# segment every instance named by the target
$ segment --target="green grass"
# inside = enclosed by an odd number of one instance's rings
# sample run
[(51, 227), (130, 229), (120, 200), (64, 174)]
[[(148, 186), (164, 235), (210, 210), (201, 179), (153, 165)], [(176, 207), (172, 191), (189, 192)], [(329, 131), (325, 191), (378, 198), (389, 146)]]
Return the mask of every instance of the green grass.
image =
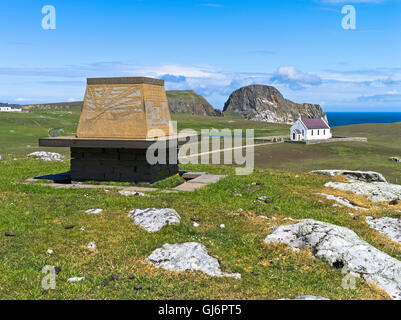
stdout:
[(401, 183), (401, 167), (399, 163), (389, 161), (389, 157), (401, 155), (401, 138), (400, 133), (401, 127), (401, 123), (393, 123), (391, 124), (363, 124), (333, 128), (333, 134), (339, 136), (362, 136), (368, 138), (368, 142), (353, 142), (333, 143), (309, 145), (289, 144), (282, 144), (262, 146), (255, 149), (255, 166), (259, 168), (272, 168), (286, 171), (297, 172), (306, 172), (311, 170), (326, 169), (368, 170), (381, 172), (390, 182), (397, 183)]
[[(389, 243), (381, 236), (372, 232), (362, 220), (353, 220), (344, 209), (334, 208), (330, 202), (319, 202), (317, 197), (309, 196), (322, 189), (327, 179), (323, 177), (303, 175), (297, 178), (292, 174), (268, 170), (258, 170), (249, 176), (235, 176), (231, 167), (189, 166), (182, 169), (228, 174), (228, 178), (192, 193), (169, 193), (153, 192), (147, 197), (124, 197), (114, 190), (86, 190), (80, 189), (66, 190), (21, 183), (24, 178), (47, 173), (68, 170), (68, 163), (47, 163), (36, 161), (21, 160), (2, 162), (0, 168), (0, 253), (2, 260), (0, 267), (0, 299), (275, 299), (306, 294), (325, 296), (332, 299), (380, 299), (385, 298), (381, 292), (363, 282), (359, 283), (356, 290), (346, 290), (341, 287), (342, 272), (311, 256), (307, 250), (296, 253), (281, 245), (264, 245), (263, 240), (274, 225), (290, 223), (283, 218), (290, 217), (295, 219), (312, 218), (352, 228), (365, 240), (395, 257), (401, 253), (401, 246)], [(155, 249), (166, 243), (176, 243), (194, 241), (203, 243), (211, 254), (219, 259), (223, 272), (241, 272), (242, 280), (211, 278), (199, 272), (174, 273), (155, 268), (145, 263), (145, 258)], [(150, 234), (138, 226), (133, 225), (127, 214), (132, 208), (167, 207), (175, 209), (182, 218), (180, 225), (164, 227), (160, 232)], [(57, 288), (42, 296), (41, 280), (43, 276), (40, 269), (46, 265), (58, 266), (63, 269), (57, 277)], [(91, 241), (95, 241), (98, 247), (98, 253), (90, 253), (85, 246)], [(87, 215), (84, 211), (91, 208), (103, 208), (104, 212), (99, 215)], [(255, 198), (267, 194), (275, 203), (266, 205)], [(85, 276), (85, 280), (76, 284), (65, 282), (72, 276)], [(120, 278), (106, 286), (101, 285), (112, 274), (117, 274)], [(200, 228), (193, 228), (190, 217), (201, 217)], [(260, 219), (258, 215), (277, 216), (277, 220)], [(4, 237), (4, 231), (14, 231), (17, 237)], [(133, 290), (134, 284), (141, 284), (145, 289), (138, 291)], [(231, 216), (241, 208), (245, 216)], [(45, 254), (48, 248), (55, 250), (53, 255)], [(262, 182), (262, 186), (252, 186), (252, 182)], [(241, 193), (243, 197), (232, 197), (232, 193)], [(67, 225), (75, 225), (72, 230), (63, 229)], [(225, 229), (218, 228), (221, 223), (226, 225)], [(380, 211), (380, 216), (391, 213)], [(82, 225), (86, 231), (79, 230)], [(288, 192), (289, 184), (292, 191)]]
[[(58, 189), (24, 182), (25, 178), (68, 171), (69, 161), (54, 163), (25, 159), (24, 154), (41, 149), (35, 147), (38, 137), (47, 136), (50, 128), (70, 128), (64, 134), (73, 134), (79, 114), (59, 111), (19, 114), (0, 114), (0, 152), (5, 160), (0, 161), (0, 299), (268, 299), (289, 298), (304, 294), (324, 296), (331, 299), (388, 299), (381, 291), (363, 281), (358, 282), (356, 291), (341, 288), (342, 272), (311, 256), (308, 250), (293, 252), (283, 245), (266, 245), (263, 241), (274, 226), (290, 223), (286, 218), (300, 219), (311, 218), (347, 227), (353, 230), (363, 239), (397, 259), (401, 253), (401, 246), (369, 228), (364, 219), (354, 220), (348, 214), (349, 210), (332, 206), (332, 202), (319, 198), (315, 193), (324, 191), (324, 185), (329, 178), (308, 174), (308, 170), (326, 167), (378, 170), (394, 181), (399, 178), (400, 166), (388, 160), (388, 156), (400, 155), (399, 124), (379, 125), (364, 125), (336, 128), (334, 134), (368, 136), (369, 143), (352, 143), (309, 145), (278, 144), (255, 148), (257, 169), (250, 176), (235, 176), (233, 167), (193, 165), (180, 166), (180, 170), (205, 172), (229, 175), (224, 180), (193, 192), (164, 193), (157, 188), (172, 188), (181, 178), (175, 176), (154, 185), (155, 191), (148, 193), (149, 197), (125, 197), (113, 189)], [(213, 278), (199, 272), (173, 273), (149, 265), (144, 261), (152, 251), (166, 243), (179, 243), (189, 241), (202, 242), (211, 254), (219, 259), (223, 272), (239, 272), (242, 276), (241, 280)], [(180, 128), (226, 127), (239, 128), (256, 128), (260, 135), (278, 134), (287, 130), (288, 126), (252, 122), (236, 118), (215, 118), (174, 115), (179, 121)], [(127, 214), (131, 209), (149, 207), (173, 208), (181, 215), (181, 225), (163, 227), (159, 232), (150, 234), (132, 223)], [(57, 287), (46, 295), (42, 295), (41, 280), (44, 275), (40, 272), (44, 265), (60, 266), (62, 270), (57, 277)], [(360, 213), (376, 216), (388, 216), (395, 213), (384, 206), (379, 210)], [(101, 207), (105, 211), (99, 215), (87, 215), (84, 210)], [(91, 240), (96, 242), (99, 251), (93, 254), (86, 247)], [(79, 283), (67, 283), (67, 279), (74, 276), (85, 276), (85, 280)], [(113, 273), (120, 277), (105, 287), (101, 284)], [(274, 200), (272, 204), (261, 203), (255, 199), (265, 195)], [(199, 228), (195, 228), (190, 218), (196, 216), (201, 219)], [(257, 218), (261, 215), (276, 216), (277, 220)], [(16, 232), (16, 237), (4, 237), (6, 231)], [(143, 290), (133, 290), (136, 284), (142, 284)], [(49, 248), (54, 250), (54, 255), (45, 254)], [(243, 217), (231, 215), (242, 210)], [(65, 225), (75, 225), (73, 229), (65, 230)], [(241, 193), (243, 197), (232, 197), (236, 193)], [(218, 228), (221, 223), (227, 226), (223, 229)], [(259, 187), (251, 184), (255, 182), (260, 182)], [(365, 200), (357, 196), (356, 202)], [(68, 149), (60, 150), (68, 155)], [(86, 231), (79, 231), (83, 225)]]
[(192, 90), (170, 90), (165, 92), (168, 98), (172, 98), (179, 99), (185, 102), (202, 103), (208, 103), (205, 98), (197, 94)]
[[(45, 137), (51, 136), (52, 129), (53, 130), (66, 128), (58, 134), (61, 135), (71, 135), (75, 133), (79, 118), (80, 111), (76, 110), (59, 111), (55, 111), (20, 113), (0, 113), (0, 154), (4, 157), (9, 153), (10, 157), (23, 155), (43, 149), (38, 147), (38, 138)], [(59, 148), (52, 148), (47, 151), (60, 152)], [(69, 154), (68, 149), (62, 149), (60, 153)]]

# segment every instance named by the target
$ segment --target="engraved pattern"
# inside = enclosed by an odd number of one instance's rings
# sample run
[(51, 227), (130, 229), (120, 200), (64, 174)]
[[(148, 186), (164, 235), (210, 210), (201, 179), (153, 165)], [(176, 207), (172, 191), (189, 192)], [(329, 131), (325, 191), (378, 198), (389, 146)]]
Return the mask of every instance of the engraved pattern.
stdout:
[(127, 116), (132, 113), (143, 113), (143, 112), (140, 88), (132, 86), (89, 86), (87, 92), (85, 103), (88, 112), (93, 113), (93, 117), (88, 118), (88, 120), (97, 120), (101, 118), (109, 120), (118, 120)]

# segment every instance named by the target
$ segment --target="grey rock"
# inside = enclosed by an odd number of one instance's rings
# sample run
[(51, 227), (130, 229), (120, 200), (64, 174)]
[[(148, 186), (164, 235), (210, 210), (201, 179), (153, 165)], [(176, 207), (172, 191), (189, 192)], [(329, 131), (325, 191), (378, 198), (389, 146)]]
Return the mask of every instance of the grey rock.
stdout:
[(345, 267), (352, 273), (363, 276), (366, 281), (376, 283), (379, 287), (385, 291), (394, 299), (401, 300), (401, 261), (400, 261), (377, 249), (358, 237), (356, 233), (349, 229), (331, 224), (310, 219), (308, 219), (296, 224), (277, 227), (273, 232), (265, 238), (265, 243), (284, 243), (296, 250), (303, 248), (310, 248), (314, 256), (336, 267)]
[(146, 262), (170, 271), (201, 271), (211, 276), (240, 278), (242, 276), (237, 273), (231, 274), (222, 272), (218, 260), (208, 254), (205, 246), (200, 243), (192, 242), (185, 242), (187, 243), (170, 244), (166, 244), (152, 252), (152, 254), (146, 258)]
[(384, 176), (381, 174), (377, 172), (371, 171), (362, 171), (342, 170), (313, 170), (315, 171), (311, 171), (311, 173), (320, 174), (332, 177), (337, 176), (345, 176), (348, 178), (346, 179), (354, 180), (370, 182), (387, 182)]
[(258, 197), (258, 200), (267, 204), (270, 204), (274, 202), (272, 201), (266, 196), (260, 196), (262, 197)]
[(34, 152), (27, 155), (29, 157), (34, 157), (40, 160), (45, 161), (63, 161), (61, 160), (65, 157), (64, 156), (58, 153), (41, 151), (37, 151), (39, 152)]
[(370, 227), (378, 231), (394, 241), (401, 243), (401, 219), (387, 217), (377, 218), (372, 217), (368, 216), (367, 218), (366, 216), (366, 221)]
[(136, 209), (131, 211), (128, 216), (133, 219), (134, 224), (140, 225), (145, 228), (149, 232), (155, 232), (159, 230), (166, 225), (175, 224), (179, 224), (181, 219), (179, 215), (175, 210), (167, 208), (160, 209), (154, 208), (149, 208), (145, 209)]
[(144, 193), (140, 192), (126, 190), (123, 190), (119, 191), (120, 194), (126, 196), (147, 196)]
[(245, 119), (278, 123), (286, 123), (290, 124), (296, 121), (300, 116), (314, 118), (327, 118), (321, 107), (315, 104), (298, 104), (284, 98), (280, 92), (275, 88), (271, 86), (261, 85), (249, 85), (241, 88), (233, 92), (224, 106), (223, 112), (226, 114), (231, 113), (241, 116)]
[(344, 206), (358, 210), (366, 210), (368, 209), (358, 206), (345, 198), (332, 195), (323, 193), (317, 193), (325, 197), (329, 200), (331, 200), (335, 201)]
[(97, 246), (95, 242), (89, 242), (87, 246), (88, 250), (89, 250), (93, 252), (97, 252)]
[(84, 277), (72, 277), (68, 279), (67, 278), (67, 282), (79, 282), (84, 280), (86, 278)]
[(103, 209), (89, 209), (85, 211), (85, 213), (90, 214), (99, 214), (103, 212)]
[(346, 191), (351, 191), (357, 194), (365, 195), (369, 195), (368, 198), (374, 202), (389, 201), (396, 199), (401, 199), (401, 185), (392, 184), (383, 182), (371, 182), (373, 183), (361, 182), (346, 183), (338, 182), (328, 182), (324, 186)]

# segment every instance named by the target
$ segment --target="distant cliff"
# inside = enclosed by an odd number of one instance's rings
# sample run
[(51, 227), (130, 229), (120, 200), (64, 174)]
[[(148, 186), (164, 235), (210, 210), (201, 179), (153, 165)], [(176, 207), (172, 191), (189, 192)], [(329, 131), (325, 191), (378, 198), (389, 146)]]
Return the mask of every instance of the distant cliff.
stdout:
[(292, 123), (296, 121), (299, 116), (314, 118), (319, 118), (323, 117), (327, 122), (327, 118), (320, 105), (304, 103), (302, 104), (298, 104), (284, 98), (280, 92), (275, 87), (264, 85), (250, 85), (239, 89), (232, 93), (225, 105), (223, 111), (225, 113), (237, 114), (246, 119), (278, 123)]
[(169, 106), (171, 113), (186, 113), (194, 115), (209, 116), (222, 116), (222, 112), (213, 108), (205, 98), (197, 94), (191, 90), (178, 90), (176, 91), (166, 91)]
[(41, 104), (23, 105), (22, 108), (26, 110), (48, 110), (69, 109), (79, 109), (83, 107), (83, 101), (78, 101), (74, 102), (69, 102), (51, 103)]

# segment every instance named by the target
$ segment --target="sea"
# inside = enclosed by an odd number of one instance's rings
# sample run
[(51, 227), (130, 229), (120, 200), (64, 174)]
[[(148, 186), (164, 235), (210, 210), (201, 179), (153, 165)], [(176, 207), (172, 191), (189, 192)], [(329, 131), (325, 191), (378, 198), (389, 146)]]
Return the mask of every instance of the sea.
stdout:
[(326, 112), (329, 123), (331, 127), (343, 126), (347, 125), (369, 123), (388, 123), (401, 122), (401, 112)]

